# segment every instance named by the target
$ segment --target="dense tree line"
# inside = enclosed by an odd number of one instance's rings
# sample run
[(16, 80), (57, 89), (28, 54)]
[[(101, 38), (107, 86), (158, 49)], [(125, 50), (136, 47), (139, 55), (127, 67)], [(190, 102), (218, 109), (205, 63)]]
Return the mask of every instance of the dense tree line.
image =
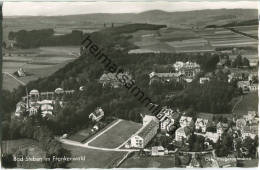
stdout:
[(198, 83), (193, 83), (185, 89), (181, 95), (173, 99), (172, 100), (173, 105), (182, 108), (191, 108), (195, 110), (196, 111), (214, 113), (229, 113), (229, 112), (231, 108), (230, 102), (233, 97), (234, 97), (236, 89), (232, 86), (226, 82), (221, 81), (217, 80), (213, 80), (209, 82), (202, 85)]
[[(45, 168), (66, 168), (66, 165), (70, 162), (68, 161), (62, 161), (52, 160), (53, 156), (60, 157), (71, 157), (71, 153), (67, 150), (63, 148), (60, 142), (55, 139), (51, 129), (47, 126), (48, 124), (42, 120), (36, 117), (31, 117), (27, 119), (23, 121), (22, 121), (15, 119), (13, 119), (10, 123), (10, 125), (5, 127), (2, 131), (4, 135), (2, 140), (11, 139), (29, 138), (39, 142), (39, 146), (42, 150), (46, 152), (46, 158), (50, 158), (50, 161), (46, 161), (44, 162)], [(15, 166), (15, 164), (11, 159), (10, 161), (10, 156), (11, 155), (7, 154), (2, 158), (3, 164), (7, 167)], [(22, 163), (21, 166), (23, 166)], [(38, 122), (41, 121), (43, 122)], [(27, 155), (22, 155), (25, 156)]]
[(54, 30), (52, 29), (43, 29), (39, 30), (31, 30), (33, 31), (22, 30), (15, 32), (10, 32), (8, 36), (9, 40), (15, 40), (15, 46), (21, 48), (34, 48), (42, 46), (63, 46), (76, 45), (80, 45), (81, 39), (82, 41), (83, 32), (81, 31), (73, 30), (71, 33), (63, 35), (54, 35)]

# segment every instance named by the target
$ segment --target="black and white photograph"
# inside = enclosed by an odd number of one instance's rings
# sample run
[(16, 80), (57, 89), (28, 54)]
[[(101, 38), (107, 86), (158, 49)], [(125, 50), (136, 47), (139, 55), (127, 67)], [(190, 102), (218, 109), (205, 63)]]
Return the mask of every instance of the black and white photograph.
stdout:
[(258, 52), (259, 0), (254, 0), (143, 0), (139, 1), (129, 0), (91, 0), (35, 1), (11, 0), (1, 2), (1, 89), (0, 102), (1, 124), (1, 169), (12, 169), (99, 168), (104, 169), (121, 168), (125, 169), (134, 168), (258, 168), (259, 160), (258, 70), (259, 64)]

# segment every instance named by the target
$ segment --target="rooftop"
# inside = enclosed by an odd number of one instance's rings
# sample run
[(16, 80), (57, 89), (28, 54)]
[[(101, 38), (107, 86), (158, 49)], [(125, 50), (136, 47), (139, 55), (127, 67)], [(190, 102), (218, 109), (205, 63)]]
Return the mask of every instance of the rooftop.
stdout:
[(154, 127), (158, 126), (158, 122), (154, 121), (156, 120), (151, 120), (137, 135), (143, 138), (147, 138), (146, 137)]

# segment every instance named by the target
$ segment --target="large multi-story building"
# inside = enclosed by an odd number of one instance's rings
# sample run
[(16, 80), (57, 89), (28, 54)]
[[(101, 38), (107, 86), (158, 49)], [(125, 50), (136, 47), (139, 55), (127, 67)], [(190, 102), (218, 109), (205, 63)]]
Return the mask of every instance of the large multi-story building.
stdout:
[(157, 118), (153, 116), (145, 116), (143, 122), (143, 126), (135, 136), (134, 134), (131, 138), (131, 147), (136, 148), (143, 148), (150, 142), (152, 138), (156, 135), (159, 128), (159, 122)]

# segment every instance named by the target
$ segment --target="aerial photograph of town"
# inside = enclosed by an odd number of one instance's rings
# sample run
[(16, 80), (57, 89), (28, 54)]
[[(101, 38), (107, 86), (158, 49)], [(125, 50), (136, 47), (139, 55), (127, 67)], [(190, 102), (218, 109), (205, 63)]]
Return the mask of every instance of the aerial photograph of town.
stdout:
[(0, 105), (1, 118), (1, 167), (14, 169), (61, 168), (100, 168), (104, 169), (117, 168), (226, 168), (230, 167), (257, 168), (259, 161), (259, 149), (258, 74), (259, 61), (258, 54), (258, 0), (224, 0), (220, 2), (214, 0), (138, 1), (109, 1), (61, 2), (4, 2), (1, 9), (2, 45), (2, 85)]

